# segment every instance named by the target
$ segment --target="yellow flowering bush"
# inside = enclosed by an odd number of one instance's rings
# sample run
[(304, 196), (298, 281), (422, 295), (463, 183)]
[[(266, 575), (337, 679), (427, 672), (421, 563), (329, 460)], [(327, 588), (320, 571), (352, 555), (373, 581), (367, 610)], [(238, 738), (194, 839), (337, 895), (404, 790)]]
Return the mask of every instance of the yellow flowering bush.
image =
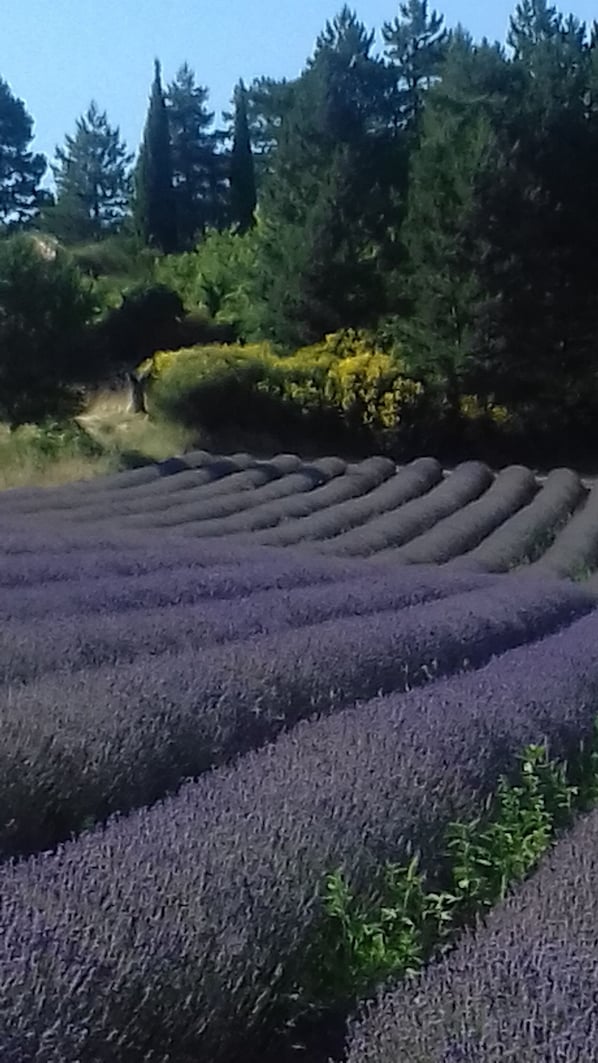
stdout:
[(247, 421), (266, 417), (277, 421), (285, 416), (302, 419), (336, 418), (337, 423), (356, 431), (363, 430), (383, 435), (400, 426), (422, 393), (422, 385), (407, 376), (404, 364), (397, 358), (378, 350), (366, 333), (347, 330), (326, 336), (320, 343), (302, 348), (290, 356), (278, 356), (268, 343), (194, 348), (160, 352), (139, 368), (150, 371), (153, 396), (159, 408), (175, 417), (177, 405), (187, 420), (195, 408), (198, 424), (206, 415), (212, 420)]
[(467, 421), (474, 422), (484, 419), (488, 420), (497, 427), (504, 427), (508, 425), (512, 422), (512, 416), (506, 407), (492, 403), (483, 404), (477, 396), (473, 395), (463, 395), (460, 400), (460, 411), (462, 415)]
[(355, 355), (341, 359), (331, 365), (326, 384), (326, 394), (328, 399), (345, 413), (350, 422), (357, 422), (376, 430), (389, 430), (399, 426), (407, 407), (411, 406), (422, 393), (422, 385), (406, 377), (403, 368), (397, 360), (386, 354), (374, 351)]

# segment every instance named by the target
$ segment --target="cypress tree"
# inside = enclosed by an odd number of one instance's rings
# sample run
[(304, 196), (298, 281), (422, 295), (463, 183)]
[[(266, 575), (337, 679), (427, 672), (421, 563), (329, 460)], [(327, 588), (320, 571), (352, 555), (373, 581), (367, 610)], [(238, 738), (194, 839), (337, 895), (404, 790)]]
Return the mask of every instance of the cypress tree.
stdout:
[(177, 246), (176, 215), (173, 185), (173, 168), (168, 116), (161, 80), (161, 66), (156, 58), (154, 81), (152, 87), (148, 112), (135, 178), (136, 193), (135, 206), (135, 215), (139, 233), (148, 245), (156, 247), (165, 253), (175, 252)]
[(234, 102), (235, 106), (234, 131), (230, 165), (231, 218), (240, 233), (248, 231), (255, 223), (255, 213), (257, 202), (255, 170), (249, 128), (247, 106), (247, 93), (242, 79), (235, 90)]

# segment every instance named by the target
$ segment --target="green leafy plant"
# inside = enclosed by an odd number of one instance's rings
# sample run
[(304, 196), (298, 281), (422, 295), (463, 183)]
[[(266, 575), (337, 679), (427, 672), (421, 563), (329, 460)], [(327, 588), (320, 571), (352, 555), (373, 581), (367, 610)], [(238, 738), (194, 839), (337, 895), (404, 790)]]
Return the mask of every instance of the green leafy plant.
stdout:
[(353, 891), (341, 868), (326, 876), (322, 897), (322, 918), (307, 952), (299, 983), (293, 994), (295, 1005), (311, 1011), (366, 996), (387, 979), (406, 977), (418, 971), (433, 954), (448, 946), (460, 927), (473, 921), (506, 896), (510, 888), (531, 873), (552, 843), (555, 834), (570, 824), (575, 812), (586, 810), (598, 802), (598, 718), (590, 738), (583, 741), (570, 764), (550, 759), (547, 745), (529, 745), (519, 757), (513, 779), (501, 775), (495, 792), (488, 797), (481, 815), (466, 823), (450, 823), (446, 833), (445, 862), (434, 882), (414, 855), (407, 864), (386, 863), (370, 890), (360, 895)]

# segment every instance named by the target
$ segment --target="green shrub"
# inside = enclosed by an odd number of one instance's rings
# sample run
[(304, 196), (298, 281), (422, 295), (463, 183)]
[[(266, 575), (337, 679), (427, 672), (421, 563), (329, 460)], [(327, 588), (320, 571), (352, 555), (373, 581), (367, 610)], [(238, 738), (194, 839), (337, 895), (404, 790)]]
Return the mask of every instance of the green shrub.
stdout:
[(248, 340), (255, 337), (257, 320), (254, 305), (253, 291), (257, 260), (257, 237), (254, 230), (240, 236), (230, 231), (222, 232), (210, 231), (194, 251), (178, 255), (169, 255), (156, 260), (155, 279), (177, 291), (189, 312), (203, 310), (211, 319), (233, 326), (240, 337)]
[(104, 240), (74, 245), (69, 250), (75, 262), (82, 272), (87, 274), (94, 278), (112, 275), (127, 275), (132, 276), (136, 274), (139, 251), (117, 237), (109, 237)]
[(386, 448), (416, 415), (422, 387), (406, 376), (401, 361), (377, 350), (366, 334), (349, 330), (327, 336), (321, 343), (300, 350), (290, 357), (278, 356), (268, 343), (224, 347), (202, 346), (176, 351), (160, 351), (143, 368), (152, 370), (151, 401), (154, 412), (193, 428), (215, 429), (234, 426), (253, 431), (263, 431), (289, 438), (289, 430), (324, 437), (346, 433), (352, 441)]
[(184, 307), (178, 294), (164, 284), (142, 283), (133, 286), (125, 292), (119, 304), (107, 312), (89, 336), (94, 350), (94, 361), (103, 367), (106, 373), (124, 368), (131, 368), (164, 346), (171, 346), (176, 338), (176, 331), (179, 320), (184, 316)]
[(271, 431), (282, 428), (283, 417), (288, 416), (273, 381), (271, 356), (267, 348), (257, 346), (244, 348), (231, 346), (218, 347), (210, 346), (175, 352), (161, 352), (153, 359), (153, 376), (151, 384), (151, 409), (166, 419), (180, 423), (187, 427), (194, 428), (200, 426), (211, 431), (228, 425), (244, 429), (260, 428)]
[(85, 282), (69, 255), (59, 248), (48, 246), (34, 237), (20, 235), (0, 242), (0, 416), (12, 424), (33, 421), (71, 409), (78, 399), (75, 384), (82, 383), (93, 369), (83, 339), (84, 326), (92, 318), (96, 305), (89, 283)]

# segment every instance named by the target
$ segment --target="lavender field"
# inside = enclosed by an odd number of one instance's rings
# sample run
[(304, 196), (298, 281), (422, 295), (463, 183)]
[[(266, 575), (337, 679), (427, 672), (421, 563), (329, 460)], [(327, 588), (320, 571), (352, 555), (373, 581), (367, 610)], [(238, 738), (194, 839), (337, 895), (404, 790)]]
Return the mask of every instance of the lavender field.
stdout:
[(482, 462), (468, 461), (446, 474), (435, 459), (425, 457), (399, 469), (387, 458), (370, 458), (352, 465), (334, 456), (305, 463), (292, 454), (281, 454), (266, 462), (242, 453), (223, 458), (201, 451), (90, 482), (49, 489), (14, 489), (0, 494), (0, 522), (8, 553), (19, 553), (19, 526), (52, 527), (68, 540), (93, 528), (94, 541), (114, 535), (158, 534), (161, 542), (166, 534), (186, 545), (216, 541), (236, 546), (295, 546), (317, 557), (362, 558), (400, 565), (425, 564), (459, 565), (480, 572), (507, 572), (520, 567), (540, 575), (577, 578), (589, 575), (598, 564), (598, 487), (590, 490), (571, 469), (556, 469), (540, 481), (527, 467), (511, 466), (494, 475)]
[[(547, 741), (554, 756), (566, 759), (591, 735), (598, 709), (598, 594), (590, 574), (598, 559), (598, 497), (571, 470), (555, 470), (541, 485), (529, 470), (514, 465), (495, 476), (482, 463), (468, 462), (447, 475), (428, 457), (399, 469), (382, 457), (351, 465), (332, 457), (307, 464), (290, 454), (267, 461), (196, 454), (62, 489), (17, 489), (0, 494), (0, 1061), (7, 1063), (227, 1063), (270, 1059), (280, 1028), (281, 1003), (322, 916), (322, 881), (337, 867), (358, 887), (384, 861), (404, 861), (413, 850), (433, 869), (448, 823), (474, 818), (526, 745)], [(377, 1003), (356, 1000), (340, 1059), (353, 1063), (488, 1063), (504, 1059), (573, 1061), (597, 1030), (595, 909), (596, 825), (591, 815), (560, 839), (545, 864), (476, 930), (468, 931), (447, 959), (431, 962), (416, 983), (383, 986)], [(289, 1037), (289, 1058), (321, 1063), (329, 1053), (295, 1045)]]

